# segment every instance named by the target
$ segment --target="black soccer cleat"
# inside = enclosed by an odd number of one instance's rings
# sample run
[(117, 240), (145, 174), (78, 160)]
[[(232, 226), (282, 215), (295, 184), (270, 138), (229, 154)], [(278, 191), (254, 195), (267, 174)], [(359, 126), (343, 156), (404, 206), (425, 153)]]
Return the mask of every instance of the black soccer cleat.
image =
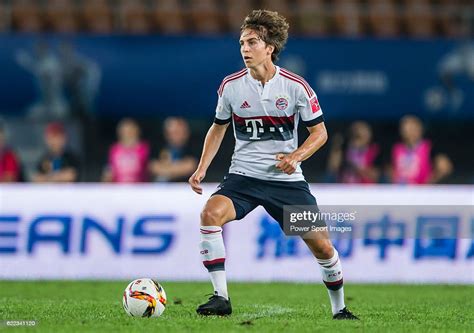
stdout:
[(348, 307), (344, 307), (344, 308), (337, 313), (338, 314), (333, 315), (333, 319), (338, 320), (359, 320), (359, 318), (351, 313), (347, 308)]
[(228, 300), (221, 296), (215, 294), (209, 298), (209, 302), (199, 305), (196, 311), (199, 315), (208, 316), (214, 315), (221, 316), (229, 315), (232, 313), (232, 309), (230, 299)]

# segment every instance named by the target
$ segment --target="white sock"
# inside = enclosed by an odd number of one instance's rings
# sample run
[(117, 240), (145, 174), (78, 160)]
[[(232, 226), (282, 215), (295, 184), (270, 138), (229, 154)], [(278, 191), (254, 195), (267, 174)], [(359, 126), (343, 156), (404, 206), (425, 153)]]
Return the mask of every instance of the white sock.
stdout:
[(226, 274), (224, 270), (220, 271), (221, 270), (217, 271), (210, 272), (211, 281), (213, 285), (215, 292), (217, 292), (217, 295), (222, 296), (228, 299), (227, 285), (226, 282)]
[(217, 226), (201, 226), (200, 229), (201, 234), (200, 251), (203, 263), (210, 274), (212, 284), (217, 295), (224, 297), (228, 299), (227, 287), (225, 269), (225, 249), (222, 234), (222, 228)]
[(318, 262), (321, 268), (321, 272), (323, 277), (323, 281), (328, 289), (328, 292), (331, 304), (332, 310), (333, 315), (337, 313), (345, 307), (344, 298), (342, 267), (341, 263), (339, 259), (338, 252), (334, 248), (334, 254), (332, 258), (328, 259), (317, 259)]

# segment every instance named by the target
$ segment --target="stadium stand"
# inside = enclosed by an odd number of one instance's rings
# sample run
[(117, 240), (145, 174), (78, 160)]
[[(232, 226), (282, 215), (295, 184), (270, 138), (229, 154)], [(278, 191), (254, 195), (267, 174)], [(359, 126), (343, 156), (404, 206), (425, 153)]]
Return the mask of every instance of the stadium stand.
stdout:
[(252, 7), (252, 0), (233, 1), (235, 0), (226, 0), (224, 7), (224, 19), (227, 23), (228, 27), (231, 31), (237, 31), (239, 30), (243, 20), (247, 14), (251, 11)]
[(441, 36), (454, 37), (465, 35), (466, 25), (472, 24), (474, 14), (472, 1), (466, 0), (293, 0), (227, 0), (223, 1), (209, 0), (44, 0), (37, 1), (26, 0), (0, 0), (0, 30), (26, 32), (58, 32), (62, 33), (85, 32), (101, 34), (115, 32), (129, 34), (145, 34), (160, 33), (177, 34), (181, 33), (200, 34), (214, 34), (234, 32), (241, 25), (241, 17), (252, 8), (265, 8), (281, 12), (289, 20), (293, 34), (335, 36), (365, 36), (388, 37), (407, 36), (417, 38)]
[(397, 36), (400, 32), (400, 21), (395, 4), (393, 0), (370, 0), (368, 8), (368, 20), (370, 31), (372, 31), (373, 35), (379, 37), (392, 37)]
[(188, 13), (189, 11), (189, 17), (193, 30), (199, 33), (210, 34), (216, 34), (224, 30), (222, 22), (222, 12), (218, 6), (218, 3), (214, 0), (193, 0), (189, 2)]
[(155, 31), (159, 31), (166, 34), (175, 34), (184, 33), (186, 29), (185, 15), (181, 9), (180, 5), (179, 0), (152, 0), (150, 9), (152, 16), (152, 20)]
[(75, 3), (71, 0), (48, 0), (45, 4), (45, 25), (48, 30), (52, 30), (61, 33), (73, 33), (79, 30), (79, 24), (77, 16), (77, 9)]
[(142, 34), (150, 32), (151, 28), (149, 12), (145, 4), (142, 0), (121, 0), (118, 8), (121, 28), (121, 30), (127, 33), (138, 34)]
[(318, 36), (325, 35), (329, 33), (329, 23), (330, 17), (326, 9), (326, 6), (323, 0), (297, 0), (296, 5), (299, 9), (297, 12), (297, 19), (299, 30), (302, 35), (314, 36)]
[(16, 30), (20, 32), (32, 32), (39, 31), (43, 29), (43, 21), (40, 15), (40, 10), (38, 5), (34, 1), (26, 0), (16, 0), (8, 6), (11, 6), (11, 14), (12, 30)]
[(106, 0), (84, 0), (81, 4), (81, 17), (86, 31), (90, 32), (95, 33), (103, 34), (110, 33), (114, 30), (114, 15), (113, 11)]

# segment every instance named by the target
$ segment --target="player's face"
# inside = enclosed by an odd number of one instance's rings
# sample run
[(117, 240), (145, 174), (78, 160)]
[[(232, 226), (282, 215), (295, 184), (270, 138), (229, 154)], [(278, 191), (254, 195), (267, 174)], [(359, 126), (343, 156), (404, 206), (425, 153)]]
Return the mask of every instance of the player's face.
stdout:
[(263, 63), (271, 59), (271, 55), (273, 50), (272, 46), (266, 44), (258, 35), (254, 30), (249, 29), (245, 29), (242, 33), (239, 41), (241, 54), (246, 67), (250, 68), (254, 68)]

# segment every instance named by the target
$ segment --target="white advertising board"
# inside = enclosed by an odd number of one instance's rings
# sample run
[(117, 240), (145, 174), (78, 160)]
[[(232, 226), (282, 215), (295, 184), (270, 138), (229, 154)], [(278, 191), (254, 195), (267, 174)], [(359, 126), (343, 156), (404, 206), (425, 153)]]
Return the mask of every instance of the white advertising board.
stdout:
[[(207, 280), (207, 273), (200, 261), (199, 249), (199, 214), (208, 197), (215, 190), (216, 184), (206, 184), (204, 196), (195, 195), (186, 184), (109, 185), (76, 184), (72, 185), (4, 185), (0, 187), (0, 279), (116, 279), (149, 276), (165, 280)], [(314, 183), (311, 187), (321, 207), (333, 205), (363, 206), (365, 224), (354, 225), (351, 232), (336, 235), (334, 240), (342, 259), (345, 279), (352, 282), (451, 283), (474, 283), (474, 213), (474, 188), (470, 186), (454, 186), (418, 187), (318, 185)], [(262, 208), (258, 208), (242, 220), (225, 225), (224, 236), (227, 251), (226, 268), (230, 281), (266, 281), (277, 280), (300, 281), (320, 281), (319, 267), (299, 237), (285, 237), (279, 227)], [(439, 234), (446, 225), (448, 233), (428, 239), (418, 239), (425, 226)]]

